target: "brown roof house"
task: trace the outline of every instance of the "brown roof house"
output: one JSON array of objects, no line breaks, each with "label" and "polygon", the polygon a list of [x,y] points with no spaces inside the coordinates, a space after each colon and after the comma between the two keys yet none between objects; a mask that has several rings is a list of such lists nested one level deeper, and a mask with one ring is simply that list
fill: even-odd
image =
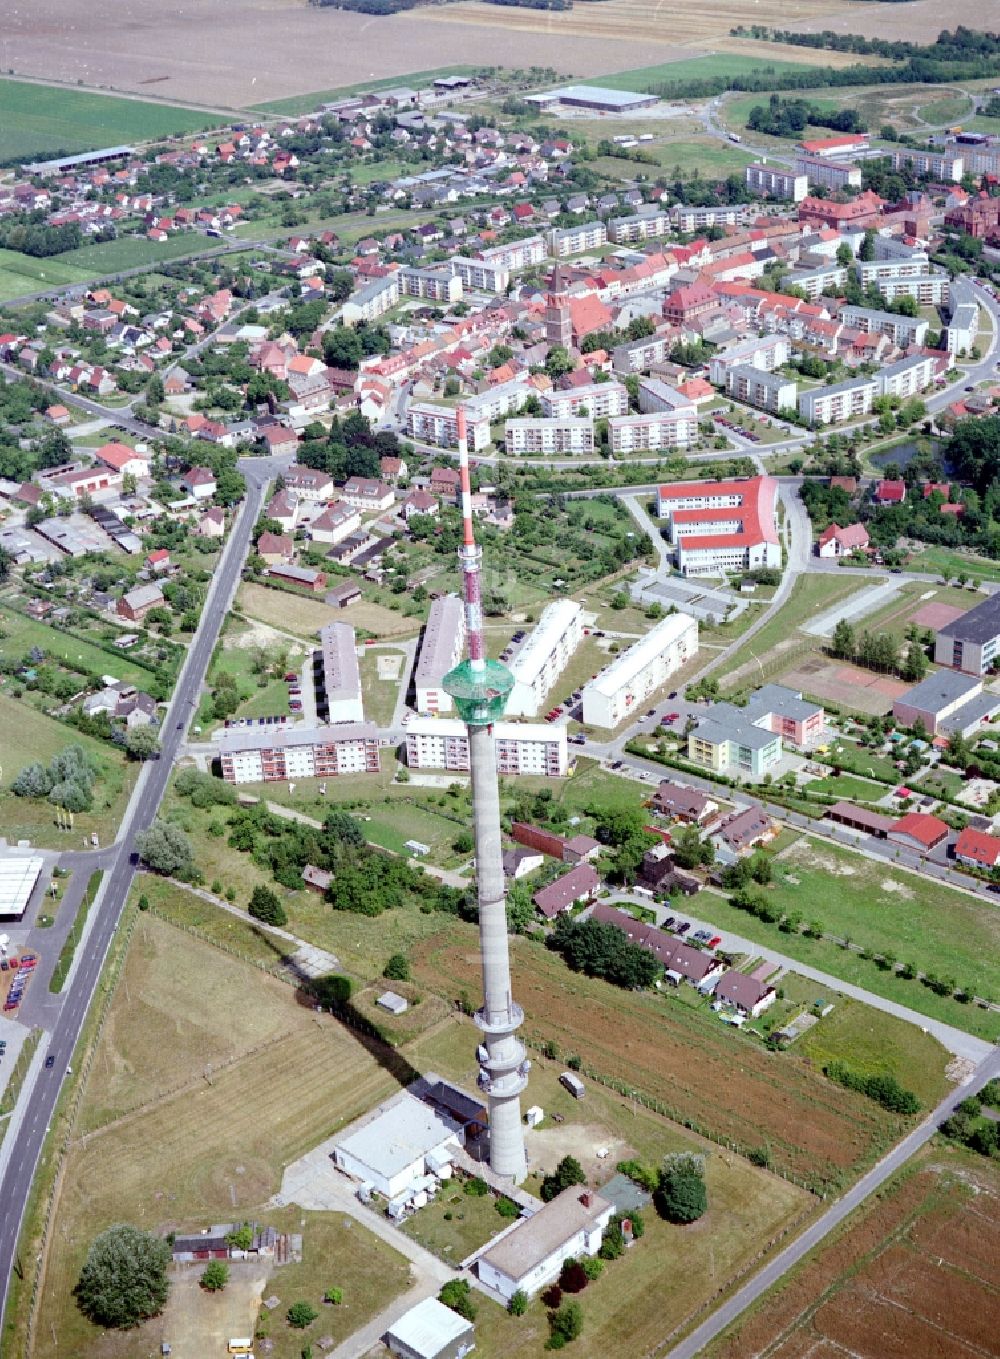
[{"label": "brown roof house", "polygon": [[600,887],[600,880],[596,871],[590,863],[580,863],[547,886],[534,894],[533,901],[542,915],[551,920],[577,903],[591,901]]},{"label": "brown roof house", "polygon": [[163,605],[164,597],[159,587],[153,584],[146,584],[126,593],[117,601],[116,610],[119,616],[134,622],[141,622],[153,608]]},{"label": "brown roof house", "polygon": [[775,988],[752,976],[732,970],[719,980],[714,992],[713,1008],[719,1010],[727,1006],[732,1007],[737,1013],[747,1017],[756,1017],[774,1003],[777,994]]}]

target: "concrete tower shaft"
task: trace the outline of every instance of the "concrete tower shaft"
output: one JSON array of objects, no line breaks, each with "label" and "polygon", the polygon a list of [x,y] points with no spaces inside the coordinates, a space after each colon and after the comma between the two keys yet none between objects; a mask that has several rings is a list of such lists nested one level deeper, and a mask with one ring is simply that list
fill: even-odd
[{"label": "concrete tower shaft", "polygon": [[469,658],[446,675],[443,686],[451,694],[467,728],[469,743],[484,1002],[474,1017],[483,1037],[477,1049],[479,1089],[488,1097],[490,1133],[490,1164],[494,1173],[520,1183],[527,1173],[519,1096],[526,1086],[530,1063],[516,1032],[525,1016],[512,997],[502,854],[499,792],[493,723],[501,716],[514,681],[509,669],[486,658],[481,600],[480,551],[474,539],[465,414],[460,407],[458,415],[461,490],[464,530],[458,556],[462,574]]}]

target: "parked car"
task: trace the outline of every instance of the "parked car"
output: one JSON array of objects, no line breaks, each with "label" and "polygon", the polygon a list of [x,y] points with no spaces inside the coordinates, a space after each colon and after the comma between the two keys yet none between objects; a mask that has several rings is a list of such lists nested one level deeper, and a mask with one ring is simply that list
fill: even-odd
[{"label": "parked car", "polygon": [[708,942],[707,947],[711,949],[717,949],[722,942],[722,937],[718,935],[713,935]]},{"label": "parked car", "polygon": [[676,932],[682,935],[687,933],[691,927],[690,922],[683,921],[679,923],[677,926]]},{"label": "parked car", "polygon": [[45,1069],[52,1069],[54,1065],[54,1056],[50,1054],[46,1057],[45,1062]]}]

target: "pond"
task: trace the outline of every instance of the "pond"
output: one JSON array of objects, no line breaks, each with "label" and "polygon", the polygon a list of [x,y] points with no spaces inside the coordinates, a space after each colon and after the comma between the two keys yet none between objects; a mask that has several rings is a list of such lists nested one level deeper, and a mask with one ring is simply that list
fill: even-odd
[{"label": "pond", "polygon": [[947,445],[939,441],[923,439],[905,442],[869,455],[869,460],[873,466],[880,469],[890,464],[895,464],[902,472],[915,457],[929,454],[935,455],[941,460],[944,471],[948,472],[948,465],[943,455],[943,451]]}]

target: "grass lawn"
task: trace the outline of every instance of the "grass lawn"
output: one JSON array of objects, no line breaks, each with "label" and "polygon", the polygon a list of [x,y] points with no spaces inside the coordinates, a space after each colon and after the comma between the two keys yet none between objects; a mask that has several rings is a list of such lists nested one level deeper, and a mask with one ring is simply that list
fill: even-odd
[{"label": "grass lawn", "polygon": [[[778,909],[820,921],[829,932],[876,951],[890,948],[900,962],[911,962],[917,969],[948,977],[991,997],[1000,993],[1000,917],[991,905],[930,879],[856,855],[832,845],[803,838],[775,864],[775,880],[764,892]],[[698,912],[712,923],[919,1012],[992,1040],[1000,1035],[1000,1015],[932,993],[925,985],[881,970],[873,962],[826,939],[817,940],[782,931],[732,907],[724,895],[706,891],[698,897]]]},{"label": "grass lawn", "polygon": [[791,71],[802,72],[803,63],[725,53],[714,54],[651,66],[600,77],[595,83],[605,87],[642,93],[661,83],[717,78],[726,78],[754,74],[785,73]]},{"label": "grass lawn", "polygon": [[[909,556],[908,569],[938,573],[943,577],[953,579],[963,572],[972,580],[1000,581],[1000,563],[968,553],[936,546],[928,546]],[[977,601],[970,591],[969,597],[969,608]]]},{"label": "grass lawn", "polygon": [[350,173],[352,182],[359,185],[365,185],[379,181],[388,182],[405,175],[408,171],[418,173],[420,166],[410,166],[402,160],[394,158],[351,166]]},{"label": "grass lawn", "polygon": [[97,674],[111,674],[116,678],[141,688],[147,687],[153,677],[151,671],[123,653],[112,653],[76,634],[72,634],[29,618],[14,610],[0,609],[0,629],[4,635],[0,649],[6,655],[21,655],[36,646],[59,660],[86,667],[90,671]]},{"label": "grass lawn", "polygon": [[460,1182],[453,1181],[443,1187],[437,1199],[409,1218],[403,1228],[405,1234],[445,1260],[456,1264],[487,1242],[509,1222],[497,1213],[497,1200],[491,1193],[480,1197],[465,1193]]},{"label": "grass lawn", "polygon": [[[831,742],[827,758],[835,762],[842,769],[854,774],[889,783],[895,783],[901,778],[900,773],[889,758],[861,746],[856,742],[839,736]],[[822,787],[827,790],[831,786],[824,781]]]},{"label": "grass lawn", "polygon": [[817,781],[809,786],[817,790],[840,797],[862,802],[875,802],[885,795],[886,789],[884,785],[849,774],[842,774]]},{"label": "grass lawn", "polygon": [[167,105],[4,78],[0,82],[0,160],[52,158],[96,148],[161,138],[169,135],[198,131],[225,121],[219,116]]},{"label": "grass lawn", "polygon": [[237,595],[237,608],[249,617],[256,618],[281,630],[314,642],[321,627],[332,621],[344,621],[381,639],[415,635],[421,624],[421,619],[409,618],[368,600],[359,601],[343,610],[327,604],[320,596],[312,598],[254,583],[243,583]]},{"label": "grass lawn", "polygon": [[725,675],[719,677],[723,688],[731,688],[750,682],[755,686],[761,681],[757,658],[761,661],[767,678],[788,667],[795,654],[796,645],[801,650],[815,646],[815,639],[806,640],[797,633],[803,624],[834,604],[867,587],[867,582],[862,578],[837,576],[815,573],[801,575],[796,581],[785,603],[748,644],[730,658]]},{"label": "grass lawn", "polygon": [[949,799],[954,799],[962,790],[966,781],[963,776],[949,769],[943,769],[939,767],[917,780],[916,787],[921,791]]},{"label": "grass lawn", "polygon": [[159,243],[148,240],[145,236],[125,236],[117,240],[85,246],[57,258],[79,272],[84,278],[97,277],[129,269],[155,265],[157,263],[207,251],[219,246],[222,242],[209,240],[199,233],[187,232],[174,235]]},{"label": "grass lawn", "polygon": [[[125,1220],[156,1230],[271,1213],[265,1203],[278,1188],[283,1166],[393,1091],[395,1081],[351,1034],[333,1020],[298,1004],[294,989],[153,917],[141,917],[90,1074],[68,1158],[41,1294],[44,1335],[55,1334],[64,1352],[119,1357],[151,1352],[163,1337],[154,1321],[142,1336],[105,1337],[80,1316],[71,1294],[91,1238],[110,1222]],[[362,1303],[362,1273],[353,1272],[342,1254],[329,1261],[322,1247],[310,1252],[306,1244],[302,1287],[342,1283],[325,1271],[341,1266],[355,1325],[370,1314]],[[386,1298],[378,1278],[399,1279],[393,1252],[369,1254],[365,1232],[357,1225],[358,1259],[373,1269],[371,1302]],[[233,1118],[233,1111],[253,1106],[253,1118]],[[103,1126],[84,1140],[80,1133],[102,1119]],[[130,1110],[110,1124],[107,1117]]]},{"label": "grass lawn", "polygon": [[86,270],[68,263],[65,256],[34,258],[12,250],[0,249],[0,302],[22,295],[84,281],[89,276]]},{"label": "grass lawn", "polygon": [[[123,757],[110,745],[87,736],[41,713],[24,700],[17,700],[0,690],[0,808],[0,833],[12,842],[25,837],[38,845],[65,849],[76,848],[93,833],[98,834],[103,845],[115,839],[124,805],[139,766],[127,765]],[[55,808],[44,799],[20,798],[10,793],[10,786],[22,767],[35,761],[47,763],[57,752],[72,744],[80,744],[95,760],[99,770],[92,811],[75,815],[73,830],[61,831],[56,827]]]},{"label": "grass lawn", "polygon": [[[400,85],[402,77],[395,76],[362,82],[329,90],[325,90],[265,103],[253,106],[260,111],[280,115],[295,115],[313,112],[323,103],[332,102],[358,92],[391,88]],[[480,69],[474,66],[454,65],[413,72],[406,77],[408,87],[415,88],[430,84],[436,79],[452,75],[473,76]]]},{"label": "grass lawn", "polygon": [[[384,727],[390,726],[393,717],[401,679],[406,667],[405,653],[388,651],[384,648],[369,648],[362,656],[359,664],[365,713],[366,719]],[[400,664],[399,679],[394,680],[380,679],[378,672],[378,659],[380,657],[398,657]]]}]

